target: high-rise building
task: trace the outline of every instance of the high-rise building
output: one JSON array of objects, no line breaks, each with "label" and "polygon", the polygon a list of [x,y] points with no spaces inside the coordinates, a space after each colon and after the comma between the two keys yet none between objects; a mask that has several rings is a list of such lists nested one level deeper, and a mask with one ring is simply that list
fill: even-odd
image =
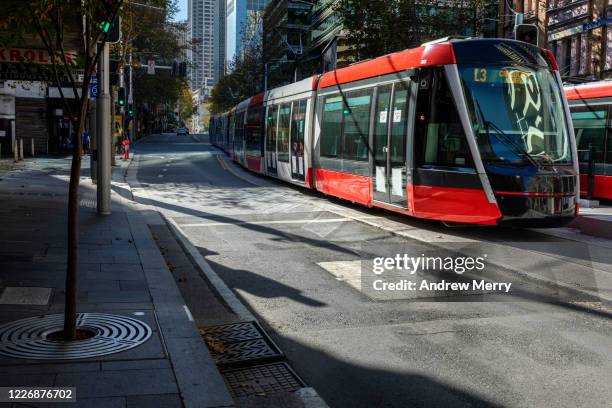
[{"label": "high-rise building", "polygon": [[262,36],[262,28],[261,17],[266,6],[269,0],[227,0],[226,7],[226,53],[225,57],[228,63],[232,62],[236,55],[240,55],[247,43],[256,39],[255,36]]},{"label": "high-rise building", "polygon": [[225,0],[189,0],[188,4],[189,22],[189,37],[191,41],[191,47],[190,54],[191,66],[189,77],[192,90],[200,90],[204,98],[209,94],[212,88],[222,76],[224,71],[224,53],[225,45],[224,12]]}]

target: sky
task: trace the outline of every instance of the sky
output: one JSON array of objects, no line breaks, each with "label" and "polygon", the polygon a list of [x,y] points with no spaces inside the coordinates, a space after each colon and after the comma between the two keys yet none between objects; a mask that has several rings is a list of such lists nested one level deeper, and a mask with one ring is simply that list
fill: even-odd
[{"label": "sky", "polygon": [[188,7],[188,0],[179,0],[178,3],[179,10],[174,17],[173,20],[176,21],[186,20],[187,19]]}]

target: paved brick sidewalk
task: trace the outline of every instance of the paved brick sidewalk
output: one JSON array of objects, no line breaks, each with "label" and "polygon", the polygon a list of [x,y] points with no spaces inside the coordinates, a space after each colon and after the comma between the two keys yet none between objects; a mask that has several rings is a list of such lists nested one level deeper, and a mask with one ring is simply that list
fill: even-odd
[{"label": "paved brick sidewalk", "polygon": [[[126,193],[119,182],[113,185],[113,213],[103,217],[97,215],[95,186],[89,181],[88,170],[84,169],[81,184],[80,207],[80,238],[81,242],[78,311],[108,313],[131,317],[145,322],[154,330],[151,338],[142,345],[127,351],[96,358],[67,361],[52,361],[17,359],[0,356],[0,386],[72,386],[77,388],[77,404],[64,404],[70,407],[224,407],[234,405],[193,322],[189,321],[183,308],[184,302],[141,215],[126,199]],[[54,158],[38,158],[25,161],[12,170],[0,172],[0,291],[0,324],[23,318],[63,312],[66,259],[66,205],[70,160]],[[50,297],[25,295],[17,299],[4,296],[7,287],[50,288]],[[120,180],[126,163],[119,160],[120,166],[114,169],[114,179]],[[50,403],[26,403],[13,406],[44,407],[58,406]]]}]

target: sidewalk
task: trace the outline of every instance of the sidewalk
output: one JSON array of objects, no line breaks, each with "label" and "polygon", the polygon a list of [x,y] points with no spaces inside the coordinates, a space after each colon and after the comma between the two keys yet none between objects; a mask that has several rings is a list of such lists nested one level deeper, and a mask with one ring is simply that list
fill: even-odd
[{"label": "sidewalk", "polygon": [[575,228],[588,235],[605,238],[612,239],[612,206],[606,205],[601,205],[600,207],[594,208],[580,208],[580,216],[570,224],[570,228]]},{"label": "sidewalk", "polygon": [[[0,386],[76,387],[77,402],[60,405],[49,403],[20,403],[12,406],[43,407],[61,406],[74,407],[230,407],[233,402],[196,327],[185,312],[183,298],[142,216],[122,195],[121,184],[113,183],[112,215],[101,217],[96,214],[96,190],[89,178],[89,157],[83,159],[80,195],[80,262],[78,313],[106,313],[128,317],[146,323],[152,330],[152,336],[143,344],[128,350],[104,356],[74,360],[46,360],[20,359],[0,355]],[[67,198],[70,158],[36,158],[20,163],[11,171],[0,165],[0,325],[23,318],[63,313],[66,260],[66,228]],[[114,169],[113,179],[122,180],[127,163],[118,159],[119,166]]]}]

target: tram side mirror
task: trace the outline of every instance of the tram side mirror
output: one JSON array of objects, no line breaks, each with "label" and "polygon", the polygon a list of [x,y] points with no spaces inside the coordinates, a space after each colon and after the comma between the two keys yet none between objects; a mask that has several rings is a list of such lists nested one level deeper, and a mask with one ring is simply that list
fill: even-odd
[{"label": "tram side mirror", "polygon": [[538,46],[539,29],[536,25],[530,24],[520,24],[515,27],[515,40],[520,41],[534,45]]}]

